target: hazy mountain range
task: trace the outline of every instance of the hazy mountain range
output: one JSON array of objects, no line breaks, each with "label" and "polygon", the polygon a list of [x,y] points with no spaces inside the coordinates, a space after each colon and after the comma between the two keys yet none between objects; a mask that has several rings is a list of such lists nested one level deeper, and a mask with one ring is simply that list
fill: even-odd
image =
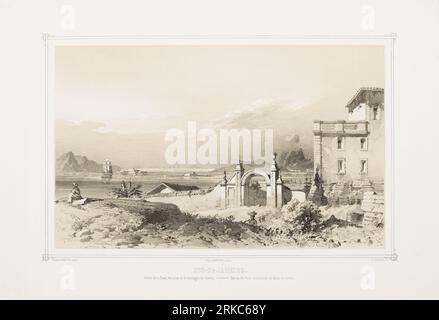
[{"label": "hazy mountain range", "polygon": [[[56,121],[57,172],[101,172],[100,162],[108,158],[114,163],[120,164],[125,168],[168,167],[164,157],[165,151],[169,143],[165,141],[163,132],[155,132],[123,133],[101,130],[106,124],[85,122],[77,123],[62,121]],[[209,127],[215,130],[236,128],[261,129],[273,129],[274,135],[274,151],[278,153],[278,162],[282,167],[298,169],[312,167],[313,151],[313,120],[331,120],[346,119],[347,115],[345,105],[349,97],[336,97],[328,97],[313,103],[306,103],[296,106],[280,103],[267,103],[242,109],[228,114],[205,125],[200,124],[198,129]],[[72,150],[93,159],[98,159],[99,163],[82,156],[73,155]],[[183,118],[181,130],[186,131]],[[97,148],[97,146],[105,146],[105,148]],[[201,167],[216,167],[205,165]],[[165,122],[162,127],[167,127]],[[177,167],[185,167],[184,164]]]},{"label": "hazy mountain range", "polygon": [[[56,159],[56,173],[75,173],[80,172],[93,173],[97,173],[102,172],[102,165],[94,161],[89,159],[85,156],[79,155],[75,155],[72,151],[65,153],[60,156]],[[120,171],[120,167],[116,166],[113,166],[113,171]]]}]

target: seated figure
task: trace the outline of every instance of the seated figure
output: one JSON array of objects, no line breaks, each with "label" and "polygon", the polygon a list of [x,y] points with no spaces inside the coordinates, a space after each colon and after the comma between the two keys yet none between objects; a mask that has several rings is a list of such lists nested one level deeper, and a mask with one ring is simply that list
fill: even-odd
[{"label": "seated figure", "polygon": [[76,200],[81,200],[82,198],[78,184],[75,182],[73,182],[73,187],[68,197],[68,202],[71,203]]}]

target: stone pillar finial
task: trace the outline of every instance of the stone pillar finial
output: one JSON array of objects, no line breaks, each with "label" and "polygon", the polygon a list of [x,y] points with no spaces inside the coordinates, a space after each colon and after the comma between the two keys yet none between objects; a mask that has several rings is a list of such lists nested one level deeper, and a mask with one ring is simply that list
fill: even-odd
[{"label": "stone pillar finial", "polygon": [[240,159],[239,161],[236,165],[235,167],[235,171],[240,171],[240,173],[243,169],[242,161]]},{"label": "stone pillar finial", "polygon": [[281,173],[279,172],[277,180],[277,183],[282,183],[283,181],[281,175]]},{"label": "stone pillar finial", "polygon": [[235,179],[236,183],[235,194],[235,206],[237,206],[238,207],[242,205],[242,192],[243,194],[242,185],[242,178],[244,171],[244,170],[241,159],[237,165],[236,164],[235,171]]},{"label": "stone pillar finial", "polygon": [[278,170],[278,168],[276,160],[277,155],[275,152],[273,155],[273,158],[270,170],[273,172]]}]

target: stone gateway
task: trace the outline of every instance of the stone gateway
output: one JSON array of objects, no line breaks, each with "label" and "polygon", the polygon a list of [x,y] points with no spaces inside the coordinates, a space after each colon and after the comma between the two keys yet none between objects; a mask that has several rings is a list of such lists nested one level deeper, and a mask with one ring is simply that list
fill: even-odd
[{"label": "stone gateway", "polygon": [[275,208],[279,208],[288,201],[291,196],[291,192],[284,185],[281,177],[279,168],[276,162],[276,154],[274,154],[270,168],[256,168],[245,171],[241,161],[235,166],[234,174],[228,179],[225,172],[224,175],[223,180],[220,184],[220,194],[221,206],[222,208],[246,206],[252,205],[251,196],[251,188],[250,181],[255,177],[262,177],[263,185],[266,195],[266,206]]}]

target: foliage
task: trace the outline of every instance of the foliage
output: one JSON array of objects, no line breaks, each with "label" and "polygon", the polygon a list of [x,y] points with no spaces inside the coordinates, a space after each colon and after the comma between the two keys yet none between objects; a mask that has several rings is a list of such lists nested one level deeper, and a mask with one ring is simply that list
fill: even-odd
[{"label": "foliage", "polygon": [[261,190],[261,187],[258,181],[252,181],[249,187],[251,187],[249,188],[255,191],[257,191]]},{"label": "foliage", "polygon": [[321,226],[322,216],[319,208],[313,202],[307,201],[300,203],[296,200],[291,200],[288,204],[284,206],[283,210],[284,220],[292,224],[299,232],[303,233],[307,233],[316,231]]},{"label": "foliage", "polygon": [[255,220],[255,218],[257,214],[257,212],[255,211],[251,211],[247,213],[249,214],[248,215],[250,219],[251,220]]},{"label": "foliage", "polygon": [[251,205],[261,206],[265,206],[266,204],[266,190],[262,189],[260,182],[256,180],[253,180],[249,185],[248,201],[252,204]]},{"label": "foliage", "polygon": [[112,192],[111,190],[112,195],[116,197],[117,198],[132,198],[141,197],[142,193],[141,189],[140,191],[141,186],[136,184],[134,186],[130,180],[128,184],[124,181],[121,182],[121,187],[113,188]]},{"label": "foliage", "polygon": [[322,219],[322,215],[319,208],[313,203],[309,201],[306,201],[298,206],[297,210],[297,214],[293,220],[296,224],[300,226],[302,233],[305,233],[315,231],[320,225]]},{"label": "foliage", "polygon": [[295,214],[296,210],[300,203],[297,199],[293,199],[290,201],[282,207],[283,219],[287,222],[288,222],[292,223],[295,216]]}]

